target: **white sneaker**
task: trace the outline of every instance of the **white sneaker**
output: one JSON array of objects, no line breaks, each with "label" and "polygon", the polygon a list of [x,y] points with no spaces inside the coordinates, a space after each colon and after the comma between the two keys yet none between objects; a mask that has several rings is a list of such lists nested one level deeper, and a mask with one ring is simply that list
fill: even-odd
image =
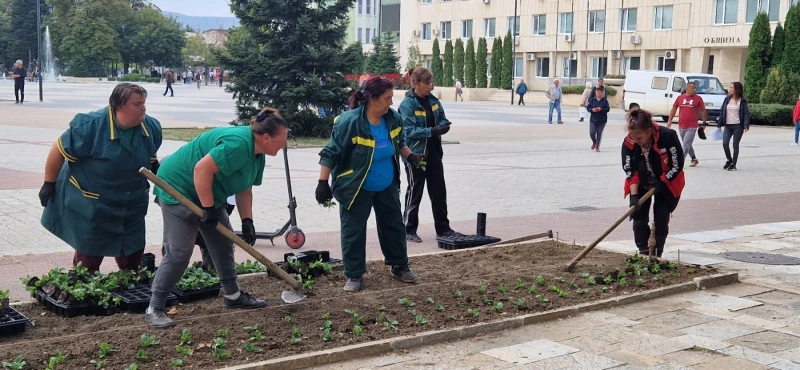
[{"label": "white sneaker", "polygon": [[800,144],[796,143],[798,142],[795,142],[791,143],[791,146],[796,146],[800,145]]}]

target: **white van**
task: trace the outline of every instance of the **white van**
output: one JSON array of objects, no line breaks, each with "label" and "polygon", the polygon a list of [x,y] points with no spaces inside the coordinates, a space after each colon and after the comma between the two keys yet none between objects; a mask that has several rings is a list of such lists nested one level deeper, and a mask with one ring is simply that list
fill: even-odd
[{"label": "white van", "polygon": [[712,122],[717,120],[723,102],[728,92],[716,76],[708,74],[696,73],[661,71],[650,71],[630,70],[626,76],[623,89],[622,108],[627,112],[633,107],[637,106],[652,113],[656,117],[660,116],[665,123],[675,101],[684,90],[688,82],[695,82],[697,86],[697,94],[701,96],[706,106],[708,122]]}]

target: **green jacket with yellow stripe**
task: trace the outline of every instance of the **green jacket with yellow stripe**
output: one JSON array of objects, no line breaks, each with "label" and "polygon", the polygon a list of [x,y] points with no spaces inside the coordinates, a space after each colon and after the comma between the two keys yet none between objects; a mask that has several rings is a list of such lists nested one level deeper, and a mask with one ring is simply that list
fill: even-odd
[{"label": "green jacket with yellow stripe", "polygon": [[[341,206],[350,209],[364,182],[371,166],[375,147],[375,140],[370,131],[370,124],[366,116],[366,110],[363,106],[345,112],[335,118],[332,133],[328,143],[320,152],[320,165],[330,168],[333,177],[332,190],[335,199],[339,202]],[[395,110],[391,109],[383,116],[395,149],[394,163],[395,167],[395,180],[399,180],[399,165],[398,158],[401,149],[406,146],[400,115]]]},{"label": "green jacket with yellow stripe", "polygon": [[[427,126],[426,117],[426,112],[419,102],[413,88],[406,93],[406,97],[401,103],[398,109],[403,123],[403,130],[410,149],[415,153],[421,155],[426,154],[427,142],[432,135],[431,128]],[[431,94],[426,98],[431,107],[434,117],[437,126],[450,124],[438,99]]]}]

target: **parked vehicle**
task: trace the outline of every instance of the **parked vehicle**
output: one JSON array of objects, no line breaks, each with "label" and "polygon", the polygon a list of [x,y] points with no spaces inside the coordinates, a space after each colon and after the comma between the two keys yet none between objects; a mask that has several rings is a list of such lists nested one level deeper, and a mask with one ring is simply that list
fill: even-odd
[{"label": "parked vehicle", "polygon": [[706,105],[708,122],[716,121],[720,114],[720,108],[728,92],[716,76],[710,74],[662,71],[646,71],[632,70],[627,73],[623,90],[622,106],[623,110],[628,111],[634,106],[649,111],[655,116],[660,116],[665,123],[667,119],[675,99],[683,93],[688,82],[694,82],[697,86],[697,94],[701,96]]}]

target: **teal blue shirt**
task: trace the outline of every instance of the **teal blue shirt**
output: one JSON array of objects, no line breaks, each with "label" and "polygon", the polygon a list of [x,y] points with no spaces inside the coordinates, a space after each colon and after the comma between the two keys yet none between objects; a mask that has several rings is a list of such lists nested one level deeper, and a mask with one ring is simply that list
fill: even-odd
[{"label": "teal blue shirt", "polygon": [[391,184],[394,179],[394,165],[393,161],[394,151],[394,147],[390,138],[388,128],[383,117],[379,125],[370,125],[370,131],[375,140],[375,148],[372,161],[373,161],[365,181],[362,188],[369,191],[380,191],[384,190]]}]

